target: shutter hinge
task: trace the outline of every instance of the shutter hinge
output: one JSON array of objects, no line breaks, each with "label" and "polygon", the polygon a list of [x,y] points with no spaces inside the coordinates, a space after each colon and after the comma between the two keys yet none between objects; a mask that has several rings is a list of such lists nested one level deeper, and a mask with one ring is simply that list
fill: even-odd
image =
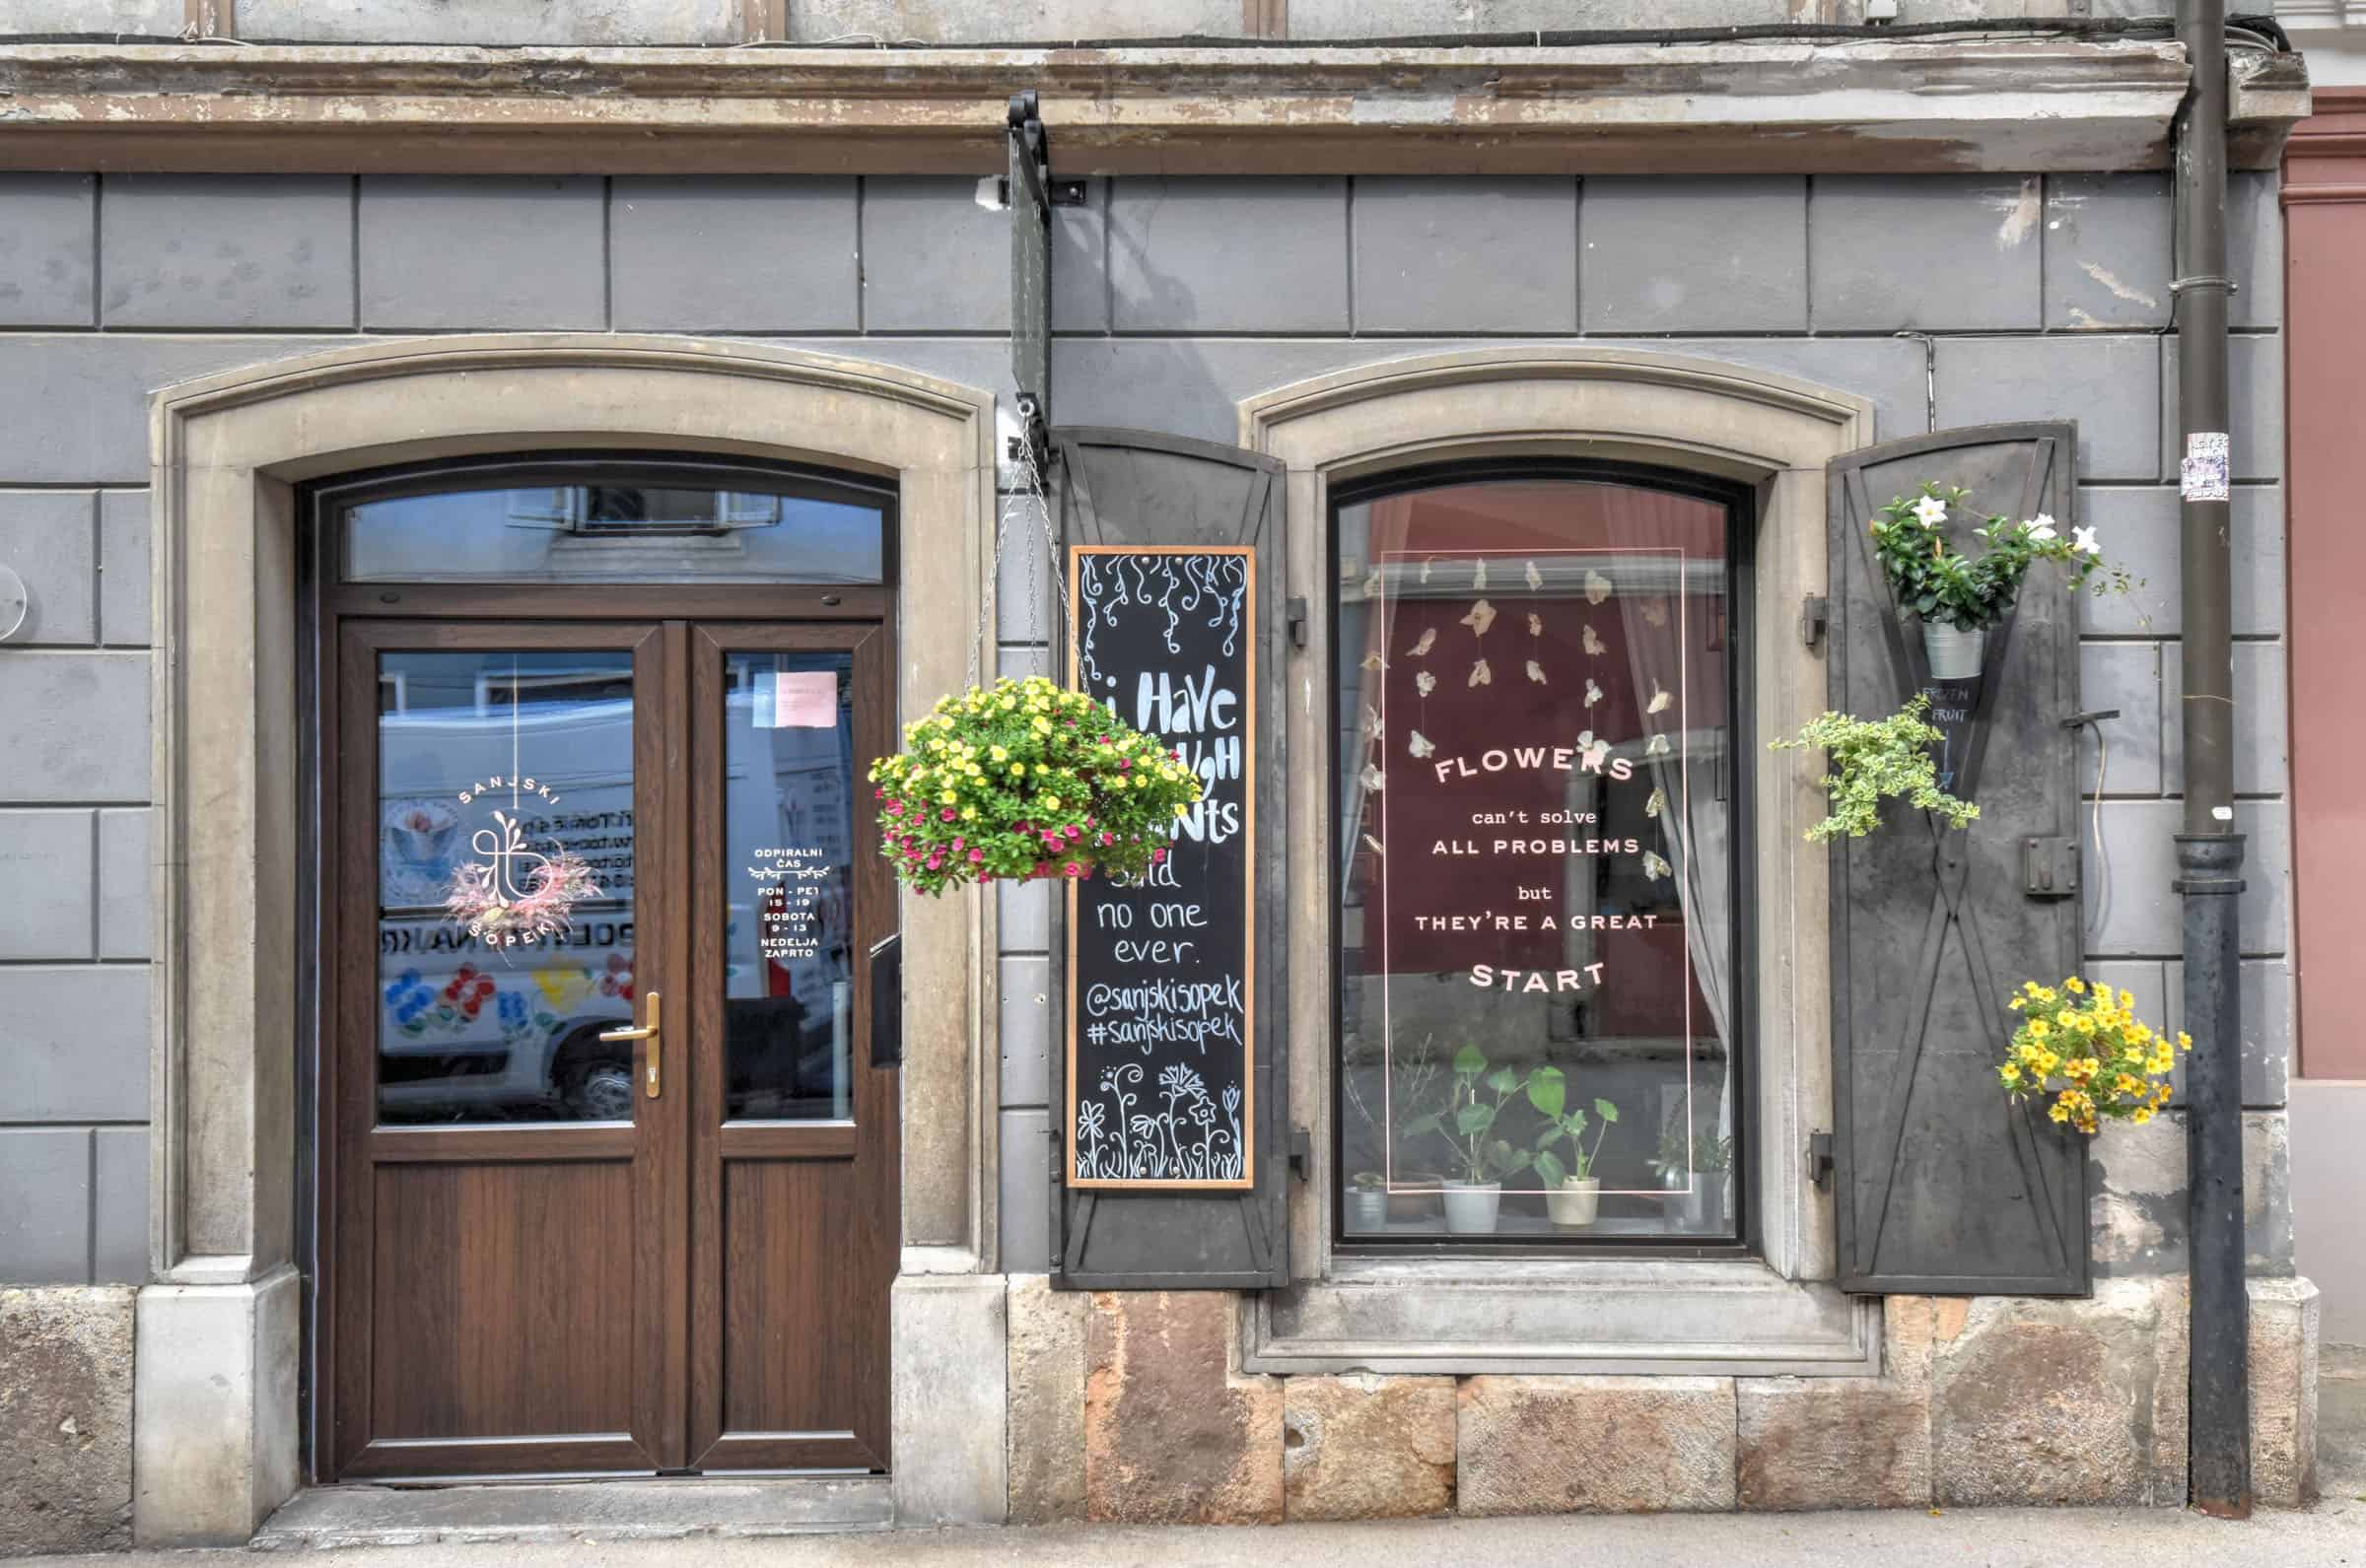
[{"label": "shutter hinge", "polygon": [[1812,1185],[1820,1190],[1829,1190],[1832,1184],[1835,1168],[1834,1137],[1828,1130],[1811,1133],[1808,1142],[1808,1174]]},{"label": "shutter hinge", "polygon": [[1292,647],[1303,649],[1307,645],[1308,603],[1304,596],[1290,596],[1286,603],[1286,620],[1289,639]]},{"label": "shutter hinge", "polygon": [[1310,1130],[1304,1127],[1294,1127],[1290,1129],[1287,1160],[1291,1174],[1301,1180],[1311,1180],[1312,1151]]},{"label": "shutter hinge", "polygon": [[1799,624],[1803,645],[1810,649],[1815,648],[1825,636],[1830,624],[1830,603],[1827,595],[1804,595]]},{"label": "shutter hinge", "polygon": [[2025,895],[2038,898],[2069,898],[2079,890],[2080,847],[2077,838],[2029,836],[2021,841],[2022,874]]}]

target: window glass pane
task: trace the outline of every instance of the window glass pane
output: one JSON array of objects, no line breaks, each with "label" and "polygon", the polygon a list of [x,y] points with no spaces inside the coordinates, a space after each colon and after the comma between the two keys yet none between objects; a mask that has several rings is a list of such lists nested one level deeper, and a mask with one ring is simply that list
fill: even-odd
[{"label": "window glass pane", "polygon": [[726,655],[726,1116],[735,1119],[846,1119],[852,1116],[853,919],[853,812],[852,655],[845,653],[735,653]]},{"label": "window glass pane", "polygon": [[526,488],[461,489],[360,503],[343,509],[344,577],[350,580],[764,580],[823,583],[874,583],[882,580],[883,509],[873,506],[782,493],[626,483]]},{"label": "window glass pane", "polygon": [[379,655],[379,1116],[386,1125],[633,1119],[632,1047],[596,1038],[634,1019],[633,691],[629,652],[391,651]]},{"label": "window glass pane", "polygon": [[1341,1051],[1342,1232],[1349,1240],[1454,1233],[1507,1239],[1730,1238],[1738,1234],[1733,1187],[1732,960],[1727,508],[1715,502],[1622,484],[1522,479],[1442,486],[1343,508],[1337,517]]}]

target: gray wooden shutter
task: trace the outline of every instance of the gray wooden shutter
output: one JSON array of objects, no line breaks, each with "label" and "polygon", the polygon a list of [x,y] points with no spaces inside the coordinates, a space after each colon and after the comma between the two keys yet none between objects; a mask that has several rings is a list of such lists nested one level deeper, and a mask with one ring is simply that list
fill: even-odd
[{"label": "gray wooden shutter", "polygon": [[[1253,866],[1255,903],[1253,1097],[1256,1120],[1254,1187],[1244,1192],[1084,1192],[1066,1188],[1066,1131],[1056,1126],[1052,1147],[1054,1284],[1075,1289],[1261,1288],[1287,1284],[1285,1190],[1288,1159],[1286,1069],[1287,999],[1282,872],[1287,837],[1282,743],[1286,621],[1280,462],[1242,448],[1136,431],[1063,427],[1051,433],[1059,455],[1063,555],[1069,545],[1253,546],[1257,552],[1257,700]],[[1066,1019],[1057,1017],[1052,1035],[1055,1122],[1066,1103]],[[1064,940],[1054,940],[1052,997],[1065,998]]]},{"label": "gray wooden shutter", "polygon": [[[1892,805],[1881,832],[1835,846],[1831,886],[1838,1224],[1842,1288],[1864,1292],[2084,1294],[2090,1289],[2084,1138],[2047,1122],[2040,1106],[2011,1106],[1994,1075],[2013,1016],[2003,1002],[2024,978],[2053,985],[2081,966],[2080,911],[2074,885],[2044,896],[2026,890],[2025,852],[2077,842],[2076,733],[2063,722],[2077,713],[2077,604],[2043,564],[2033,570],[2009,618],[1990,632],[1978,690],[1934,688],[1962,716],[1948,722],[1941,772],[1982,813],[1967,831],[1943,830],[1910,808]],[[1950,520],[1956,538],[1989,511],[2021,519],[2049,511],[2066,532],[2073,520],[2075,427],[2065,422],[1971,428],[1875,445],[1831,464],[1829,704],[1864,718],[1889,714],[1930,681],[1917,624],[1900,617],[1872,551],[1868,526],[1876,508],[1928,482],[1967,489],[1974,517]]]}]

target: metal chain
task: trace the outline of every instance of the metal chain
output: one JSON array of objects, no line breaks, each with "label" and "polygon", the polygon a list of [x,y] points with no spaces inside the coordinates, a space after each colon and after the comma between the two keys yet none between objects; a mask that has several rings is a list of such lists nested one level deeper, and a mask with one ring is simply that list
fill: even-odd
[{"label": "metal chain", "polygon": [[[1067,578],[1059,571],[1060,555],[1056,532],[1049,510],[1044,477],[1031,442],[1018,443],[1024,489],[1001,498],[991,566],[999,588],[1001,565],[1007,551],[1014,511],[1022,513],[1031,506],[1059,601],[1064,626],[1071,608]],[[993,636],[989,595],[981,595],[981,607],[976,636],[970,651],[969,683],[972,688],[981,685],[981,667],[987,649],[998,646]],[[1040,577],[1029,562],[1025,577],[1027,591],[1027,626],[1037,625],[1040,606]],[[1046,646],[1056,641],[1046,627]]]}]

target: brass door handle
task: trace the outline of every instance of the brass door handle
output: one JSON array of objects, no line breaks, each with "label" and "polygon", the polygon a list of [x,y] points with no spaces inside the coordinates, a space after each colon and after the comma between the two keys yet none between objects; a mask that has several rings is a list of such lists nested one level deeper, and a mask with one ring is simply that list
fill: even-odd
[{"label": "brass door handle", "polygon": [[600,1032],[598,1039],[603,1042],[617,1042],[646,1041],[646,1091],[649,1098],[660,1098],[661,1090],[661,994],[654,990],[646,993],[646,1024],[641,1027],[625,1027]]}]

